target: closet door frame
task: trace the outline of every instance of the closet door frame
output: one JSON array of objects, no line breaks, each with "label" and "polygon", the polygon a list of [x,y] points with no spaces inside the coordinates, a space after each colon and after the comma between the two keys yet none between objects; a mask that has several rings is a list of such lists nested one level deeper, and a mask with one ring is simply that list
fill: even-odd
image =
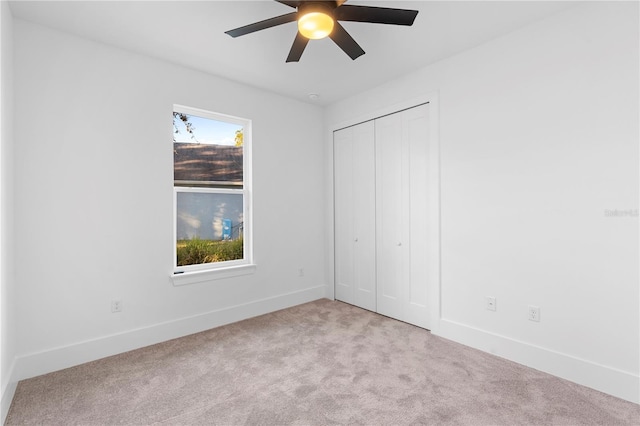
[{"label": "closet door frame", "polygon": [[338,130],[418,106],[429,103],[429,217],[428,223],[429,233],[432,237],[429,246],[428,274],[429,280],[429,311],[430,315],[429,328],[432,332],[437,333],[439,328],[442,315],[441,310],[441,303],[440,218],[440,160],[439,137],[439,101],[437,92],[431,92],[423,95],[369,111],[356,117],[328,125],[328,139],[331,143],[327,157],[330,161],[328,165],[330,189],[328,196],[329,203],[327,207],[331,213],[329,221],[329,243],[327,249],[329,264],[327,270],[328,285],[326,294],[327,298],[335,300],[334,247],[333,190],[333,133]]}]

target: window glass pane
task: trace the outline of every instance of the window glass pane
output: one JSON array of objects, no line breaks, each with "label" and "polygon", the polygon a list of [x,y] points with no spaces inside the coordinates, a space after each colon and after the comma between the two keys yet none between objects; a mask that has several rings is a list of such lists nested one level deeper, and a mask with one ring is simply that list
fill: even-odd
[{"label": "window glass pane", "polygon": [[241,125],[201,117],[184,113],[174,112],[174,178],[176,186],[197,186],[242,188],[243,178],[243,154],[244,130]]},{"label": "window glass pane", "polygon": [[192,185],[215,187],[233,187],[242,188],[243,178],[243,147],[216,145],[209,145],[190,143],[174,143],[174,178],[176,186],[194,186]]},{"label": "window glass pane", "polygon": [[201,192],[177,192],[176,196],[177,222],[176,226],[177,248],[177,266],[243,259],[243,194],[237,194]]}]

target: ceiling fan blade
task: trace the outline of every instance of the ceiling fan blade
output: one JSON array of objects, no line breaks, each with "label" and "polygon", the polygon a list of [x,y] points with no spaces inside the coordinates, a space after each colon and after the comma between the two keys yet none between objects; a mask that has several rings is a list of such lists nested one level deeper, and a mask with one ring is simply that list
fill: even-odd
[{"label": "ceiling fan blade", "polygon": [[274,0],[278,2],[294,8],[296,8],[300,5],[301,1],[294,1],[278,0]]},{"label": "ceiling fan blade", "polygon": [[298,32],[295,39],[288,56],[285,62],[298,62],[300,59],[309,41],[310,40]]},{"label": "ceiling fan blade", "polygon": [[290,13],[258,22],[234,29],[225,32],[225,33],[235,38],[236,37],[244,35],[279,25],[291,22],[296,21],[298,13],[296,12],[292,12]]},{"label": "ceiling fan blade", "polygon": [[401,25],[411,26],[416,18],[418,11],[414,10],[387,8],[366,6],[343,5],[335,9],[334,16],[336,20],[362,22]]},{"label": "ceiling fan blade", "polygon": [[347,32],[342,25],[337,22],[335,22],[333,31],[329,36],[344,52],[354,60],[365,53],[364,51],[358,44]]}]

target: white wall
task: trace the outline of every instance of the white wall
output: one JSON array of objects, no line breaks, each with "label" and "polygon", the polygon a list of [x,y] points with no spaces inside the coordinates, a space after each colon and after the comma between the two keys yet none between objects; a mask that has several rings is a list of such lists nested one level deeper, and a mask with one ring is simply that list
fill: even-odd
[{"label": "white wall", "polygon": [[[20,309],[16,330],[19,336],[16,380],[288,306],[324,297],[323,218],[322,142],[322,109],[215,77],[75,37],[15,19],[15,204],[17,305]],[[177,287],[172,286],[172,194],[173,183],[172,104],[185,105],[253,120],[254,253],[257,270],[253,275]],[[111,314],[110,300],[122,299],[123,313]],[[304,267],[304,277],[298,277],[298,268]]]},{"label": "white wall", "polygon": [[[441,318],[434,328],[435,333],[639,403],[639,358],[638,217],[605,217],[605,210],[638,209],[639,180],[638,3],[603,2],[581,5],[479,47],[328,107],[325,119],[329,131],[334,124],[364,116],[374,111],[437,91],[439,102],[439,131],[441,179]],[[527,320],[528,304],[541,307],[541,322]],[[497,312],[485,310],[485,296],[497,297]],[[326,137],[327,164],[331,163],[331,135]]]},{"label": "white wall", "polygon": [[0,153],[0,349],[0,397],[1,401],[0,418],[3,423],[15,390],[15,385],[10,379],[16,352],[16,331],[12,326],[15,322],[15,281],[13,275],[13,145],[13,19],[7,1],[0,1]]}]

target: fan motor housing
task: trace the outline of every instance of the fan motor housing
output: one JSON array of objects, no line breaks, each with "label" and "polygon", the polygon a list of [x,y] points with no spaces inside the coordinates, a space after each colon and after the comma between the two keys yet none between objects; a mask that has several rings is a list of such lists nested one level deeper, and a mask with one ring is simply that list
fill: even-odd
[{"label": "fan motor housing", "polygon": [[303,1],[298,7],[298,12],[300,17],[308,13],[317,12],[326,14],[333,17],[333,12],[338,6],[337,1]]}]

